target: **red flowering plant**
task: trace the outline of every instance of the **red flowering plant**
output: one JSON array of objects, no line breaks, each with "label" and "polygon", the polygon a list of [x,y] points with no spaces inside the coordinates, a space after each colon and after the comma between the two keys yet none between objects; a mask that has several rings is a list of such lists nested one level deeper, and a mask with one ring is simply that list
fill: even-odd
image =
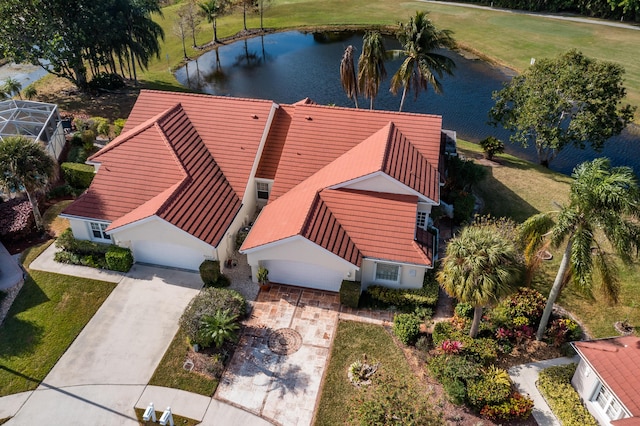
[{"label": "red flowering plant", "polygon": [[440,350],[446,354],[457,354],[461,351],[462,347],[462,343],[459,341],[447,339],[448,340],[443,341]]}]

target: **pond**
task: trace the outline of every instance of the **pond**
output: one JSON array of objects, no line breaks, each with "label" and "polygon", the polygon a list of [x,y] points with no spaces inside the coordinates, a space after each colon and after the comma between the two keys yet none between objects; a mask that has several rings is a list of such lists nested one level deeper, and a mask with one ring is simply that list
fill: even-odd
[{"label": "pond", "polygon": [[[195,91],[224,96],[247,97],[273,100],[279,103],[293,103],[308,97],[320,104],[354,107],[353,102],[347,98],[340,84],[339,67],[344,48],[351,44],[356,48],[356,61],[362,45],[362,33],[310,33],[291,31],[266,35],[225,45],[204,54],[175,72],[175,76],[179,82]],[[443,115],[443,128],[455,130],[460,138],[476,142],[492,134],[506,142],[506,151],[536,162],[535,150],[508,143],[509,133],[499,127],[495,128],[487,124],[487,113],[493,105],[492,92],[501,88],[514,74],[511,70],[495,66],[473,57],[466,57],[451,51],[442,51],[456,62],[455,75],[442,78],[444,94],[438,95],[430,88],[415,100],[412,94],[407,95],[404,111]],[[566,148],[551,164],[552,169],[568,174],[580,162],[600,156],[608,156],[614,165],[629,165],[640,173],[640,160],[639,151],[640,133],[635,126],[634,131],[626,131],[621,135],[610,140],[602,153],[598,154],[589,149]],[[388,77],[381,86],[374,105],[375,109],[398,110],[401,93],[394,97],[389,91],[390,78],[400,65],[401,60],[387,62]],[[391,49],[400,47],[393,37],[385,37],[385,48]],[[359,98],[360,108],[369,108],[369,100]]]}]

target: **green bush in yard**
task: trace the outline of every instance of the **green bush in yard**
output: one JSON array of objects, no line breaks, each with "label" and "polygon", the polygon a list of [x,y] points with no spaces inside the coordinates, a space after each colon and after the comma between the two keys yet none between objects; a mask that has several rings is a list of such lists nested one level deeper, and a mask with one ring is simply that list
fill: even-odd
[{"label": "green bush in yard", "polygon": [[413,314],[397,314],[394,316],[393,327],[393,331],[400,341],[406,345],[415,343],[420,333],[420,319]]},{"label": "green bush in yard", "polygon": [[105,259],[107,268],[108,269],[121,272],[128,272],[131,268],[134,262],[134,259],[130,249],[116,246],[111,246],[105,255]]},{"label": "green bush in yard", "polygon": [[81,256],[86,255],[100,255],[104,256],[112,246],[111,244],[99,243],[86,240],[79,240],[74,237],[71,229],[69,228],[60,235],[56,241],[56,247],[63,249],[63,250],[71,252]]},{"label": "green bush in yard", "polygon": [[435,306],[438,297],[437,286],[435,286],[435,290],[430,286],[425,287],[418,289],[396,289],[376,285],[368,287],[367,291],[372,298],[384,303],[399,307],[423,305],[424,306]]},{"label": "green bush in yard", "polygon": [[568,365],[555,366],[542,370],[539,374],[537,384],[538,388],[547,401],[551,409],[564,426],[597,426],[598,424],[582,403],[578,394],[570,383],[572,377],[575,372],[577,364],[566,364]]},{"label": "green bush in yard", "polygon": [[346,306],[356,309],[358,308],[359,301],[361,293],[361,281],[353,281],[343,280],[341,285],[339,294],[340,298],[340,303]]},{"label": "green bush in yard", "polygon": [[463,318],[467,318],[472,319],[474,314],[474,308],[471,304],[462,302],[461,302],[456,305],[455,310],[455,314],[460,317]]},{"label": "green bush in yard", "polygon": [[211,287],[203,289],[199,294],[195,296],[186,309],[180,319],[180,325],[190,339],[194,343],[198,341],[198,334],[201,326],[203,316],[214,316],[216,312],[228,310],[228,314],[236,317],[241,321],[246,315],[246,302],[243,296],[236,291],[229,289]]},{"label": "green bush in yard", "polygon": [[224,287],[229,285],[227,281],[221,279],[222,274],[220,268],[220,262],[212,260],[206,260],[201,263],[199,269],[200,275],[205,287]]},{"label": "green bush in yard", "polygon": [[455,331],[453,327],[450,322],[446,321],[437,322],[434,326],[432,336],[433,344],[437,347],[441,345],[443,341],[451,338]]},{"label": "green bush in yard", "polygon": [[61,168],[65,181],[71,186],[75,188],[85,189],[89,187],[95,175],[93,166],[85,164],[65,162],[61,164]]},{"label": "green bush in yard", "polygon": [[467,395],[468,401],[473,408],[479,410],[486,405],[494,405],[499,404],[507,400],[511,394],[512,383],[506,370],[491,366],[481,377],[467,384]]}]

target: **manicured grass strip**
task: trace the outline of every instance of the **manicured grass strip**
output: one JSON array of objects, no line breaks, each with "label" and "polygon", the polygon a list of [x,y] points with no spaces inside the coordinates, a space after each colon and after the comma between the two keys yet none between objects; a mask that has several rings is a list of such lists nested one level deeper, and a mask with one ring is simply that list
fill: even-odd
[{"label": "manicured grass strip", "polygon": [[212,396],[219,382],[194,372],[192,372],[182,369],[189,347],[186,334],[180,329],[175,336],[148,384],[151,385],[167,387],[191,392],[207,396]]},{"label": "manicured grass strip", "polygon": [[[12,306],[0,330],[0,396],[2,396],[35,389],[66,350],[115,287],[114,283],[105,282],[36,271],[30,271],[24,285]],[[29,250],[24,259],[26,266],[51,243],[49,242]]]},{"label": "manicured grass strip", "polygon": [[[419,386],[418,380],[412,372],[400,348],[396,345],[391,336],[382,326],[355,322],[340,321],[338,327],[324,381],[319,405],[316,415],[315,426],[344,424],[352,418],[354,408],[364,399],[366,394],[373,394],[376,386],[383,393],[396,386],[386,387],[393,384],[401,384],[405,387],[403,397],[412,397],[416,400],[426,398],[424,389]],[[347,372],[349,365],[362,357],[364,353],[370,362],[379,361],[380,365],[378,370],[373,377],[374,382],[371,386],[359,389],[354,387],[348,379]],[[438,424],[436,419],[433,424]]]},{"label": "manicured grass strip", "polygon": [[43,215],[43,220],[47,229],[54,235],[58,236],[66,229],[69,227],[69,223],[68,219],[57,217],[65,208],[71,204],[75,200],[63,200],[50,207]]}]

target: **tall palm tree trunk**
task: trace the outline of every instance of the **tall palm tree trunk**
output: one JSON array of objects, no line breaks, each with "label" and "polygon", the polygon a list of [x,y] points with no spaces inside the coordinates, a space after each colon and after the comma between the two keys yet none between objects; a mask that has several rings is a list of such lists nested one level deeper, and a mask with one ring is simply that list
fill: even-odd
[{"label": "tall palm tree trunk", "polygon": [[402,98],[401,96],[401,101],[399,109],[399,112],[402,112],[403,106],[405,101],[407,90],[407,85],[405,85],[403,91]]},{"label": "tall palm tree trunk", "polygon": [[572,246],[571,235],[569,241],[565,250],[553,285],[550,292],[536,335],[536,340],[540,341],[543,337],[552,312],[553,306],[562,288],[562,284],[564,280],[564,277],[569,267]]},{"label": "tall palm tree trunk", "polygon": [[481,320],[483,311],[483,307],[481,306],[475,306],[474,309],[474,315],[470,331],[469,333],[470,337],[474,338],[476,337],[478,333]]},{"label": "tall palm tree trunk", "polygon": [[32,206],[32,210],[36,226],[38,230],[38,231],[42,231],[44,228],[43,224],[43,220],[37,204],[37,200],[35,200],[32,196],[29,191],[25,190],[25,192],[29,201]]}]

